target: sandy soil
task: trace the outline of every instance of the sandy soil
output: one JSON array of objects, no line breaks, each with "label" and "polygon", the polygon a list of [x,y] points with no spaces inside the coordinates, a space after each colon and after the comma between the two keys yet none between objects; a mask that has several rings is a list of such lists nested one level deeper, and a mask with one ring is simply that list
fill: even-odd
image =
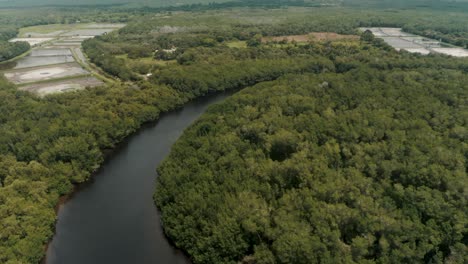
[{"label": "sandy soil", "polygon": [[468,50],[461,48],[433,48],[433,49],[435,52],[444,54],[456,57],[468,57]]},{"label": "sandy soil", "polygon": [[94,77],[85,77],[83,78],[79,78],[68,80],[55,82],[51,82],[38,84],[33,84],[20,87],[21,90],[32,92],[44,96],[50,94],[70,91],[83,89],[87,87],[94,87],[99,86],[103,84],[103,82],[99,80]]},{"label": "sandy soil", "polygon": [[409,33],[403,32],[401,28],[381,28],[375,27],[373,28],[360,28],[361,31],[365,31],[368,30],[372,31],[375,36],[378,37],[386,37],[384,36],[393,37],[410,37],[417,36]]},{"label": "sandy soil", "polygon": [[308,34],[311,35],[314,41],[325,41],[344,40],[357,40],[361,37],[354,35],[344,35],[335,33],[325,32],[314,32],[316,33],[312,33]]},{"label": "sandy soil", "polygon": [[397,37],[385,37],[383,38],[385,42],[395,48],[404,49],[415,49],[424,48],[424,45],[410,41]]},{"label": "sandy soil", "polygon": [[5,77],[12,82],[16,84],[20,84],[54,79],[88,74],[90,73],[83,69],[77,64],[75,63],[66,64],[56,65],[46,67],[34,68],[30,68],[14,71],[6,72]]},{"label": "sandy soil", "polygon": [[405,50],[411,53],[419,53],[425,55],[431,54],[429,53],[431,52],[427,49],[423,48],[406,48]]}]

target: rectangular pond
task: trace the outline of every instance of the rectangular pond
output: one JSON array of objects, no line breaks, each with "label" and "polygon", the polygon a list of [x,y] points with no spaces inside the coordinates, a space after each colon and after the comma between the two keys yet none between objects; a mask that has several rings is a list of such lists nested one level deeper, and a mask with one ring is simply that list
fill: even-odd
[{"label": "rectangular pond", "polygon": [[46,49],[35,49],[31,51],[30,56],[35,56],[33,57],[42,56],[65,56],[72,55],[72,54],[71,50],[67,49],[58,49],[48,48]]},{"label": "rectangular pond", "polygon": [[58,56],[28,56],[21,59],[17,61],[17,63],[14,69],[19,69],[50,65],[66,63],[74,62],[75,61],[72,55],[67,55],[65,56],[62,55]]},{"label": "rectangular pond", "polygon": [[361,31],[369,30],[373,33],[375,37],[383,39],[385,42],[397,50],[404,50],[413,53],[419,53],[425,55],[432,53],[438,53],[452,56],[457,57],[468,57],[468,50],[464,49],[460,47],[456,47],[440,41],[404,32],[401,28],[378,28],[375,27],[371,28],[360,28]]}]

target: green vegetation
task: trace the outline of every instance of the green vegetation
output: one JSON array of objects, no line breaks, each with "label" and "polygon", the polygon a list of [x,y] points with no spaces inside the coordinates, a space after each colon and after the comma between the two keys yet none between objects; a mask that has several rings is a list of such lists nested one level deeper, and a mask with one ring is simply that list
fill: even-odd
[{"label": "green vegetation", "polygon": [[[0,26],[0,62],[6,61],[18,56],[27,51],[30,47],[28,43],[23,42],[13,43],[9,43],[8,40],[15,37],[17,33],[17,29],[11,25],[5,24]],[[0,22],[3,22],[1,18],[0,17]]]},{"label": "green vegetation", "polygon": [[373,63],[375,56],[369,56],[364,45],[361,51],[347,60],[355,68],[343,74],[336,73],[292,75],[246,89],[225,102],[213,107],[189,129],[173,148],[171,155],[159,169],[158,188],[154,198],[161,209],[165,231],[172,240],[191,255],[196,263],[466,263],[468,214],[466,207],[467,173],[467,112],[468,80],[467,71],[444,69],[435,60],[428,64],[422,59],[409,56],[387,57],[383,51],[378,57],[386,66]]},{"label": "green vegetation", "polygon": [[226,45],[231,48],[245,48],[247,47],[247,43],[244,41],[229,41],[231,42],[227,42]]},{"label": "green vegetation", "polygon": [[[55,219],[54,208],[59,201],[59,197],[70,193],[74,184],[86,181],[99,166],[103,159],[103,152],[113,147],[124,138],[138,129],[143,123],[156,120],[160,112],[165,112],[180,106],[191,99],[212,92],[235,88],[265,80],[272,80],[286,73],[303,72],[318,72],[333,66],[327,59],[316,60],[303,58],[297,63],[283,50],[279,59],[275,50],[252,55],[259,51],[253,50],[243,54],[242,64],[235,53],[230,54],[233,64],[229,67],[217,69],[215,63],[219,64],[223,54],[236,51],[224,46],[218,58],[203,66],[211,71],[211,78],[203,78],[188,71],[195,65],[181,59],[179,64],[175,63],[169,64],[176,72],[162,70],[157,78],[146,81],[133,68],[127,72],[137,80],[138,89],[134,88],[135,84],[128,85],[120,84],[60,95],[49,96],[42,99],[28,93],[18,91],[4,80],[0,80],[0,222],[2,229],[0,244],[0,263],[38,263],[44,254],[43,246],[52,236]],[[89,57],[94,58],[94,44],[101,45],[101,41],[89,41],[87,49]],[[206,51],[199,56],[209,57],[212,51],[203,46],[193,48]],[[130,56],[136,61],[148,62],[130,55],[112,59],[125,61]],[[229,78],[233,83],[224,83],[222,78]],[[187,36],[183,42],[190,42],[191,36]],[[204,82],[204,87],[198,87],[198,82]],[[165,45],[162,41],[156,45]],[[267,67],[271,61],[273,67]],[[116,74],[126,73],[120,70]],[[105,58],[100,63],[106,64]],[[165,81],[158,80],[164,76]],[[117,42],[115,47],[120,48]],[[103,49],[106,54],[109,50]]]},{"label": "green vegetation", "polygon": [[25,92],[20,92],[3,80],[0,80],[0,190],[0,222],[2,227],[0,245],[0,263],[38,263],[44,254],[43,247],[52,236],[55,219],[54,208],[60,196],[68,194],[72,191],[73,184],[85,181],[99,166],[103,159],[103,150],[113,147],[125,137],[139,128],[142,123],[155,120],[161,111],[166,111],[180,105],[181,100],[174,91],[165,87],[157,87],[142,90],[130,89],[120,86],[96,88],[81,92],[52,96],[42,99]]},{"label": "green vegetation", "polygon": [[[176,244],[189,252],[196,263],[215,263],[243,261],[249,263],[375,262],[380,263],[431,262],[463,263],[466,250],[466,116],[467,60],[435,55],[425,57],[397,52],[378,40],[275,45],[259,43],[259,38],[323,31],[352,34],[361,26],[400,26],[419,34],[446,36],[451,43],[467,41],[466,13],[407,10],[359,10],[347,8],[305,8],[303,2],[291,3],[297,7],[276,9],[276,1],[266,8],[249,9],[238,6],[265,5],[261,0],[238,3],[186,6],[173,10],[203,10],[199,12],[173,12],[150,9],[63,8],[30,10],[0,10],[0,37],[3,42],[15,36],[21,27],[76,22],[128,22],[128,26],[116,32],[84,42],[83,47],[91,61],[116,80],[107,86],[40,98],[19,90],[0,78],[0,263],[38,263],[44,254],[43,247],[52,236],[55,217],[54,209],[60,196],[69,194],[75,184],[87,181],[103,160],[105,150],[112,148],[146,122],[157,120],[159,114],[179,107],[189,100],[212,93],[259,84],[210,111],[206,117],[193,126],[176,146],[170,158],[161,168],[160,186],[155,198],[162,210],[165,230]],[[52,25],[41,27],[46,33],[54,29]]]},{"label": "green vegetation", "polygon": [[29,43],[25,42],[18,42],[12,43],[4,41],[4,42],[0,41],[0,62],[6,61],[16,57],[26,52],[30,49],[30,47]]}]

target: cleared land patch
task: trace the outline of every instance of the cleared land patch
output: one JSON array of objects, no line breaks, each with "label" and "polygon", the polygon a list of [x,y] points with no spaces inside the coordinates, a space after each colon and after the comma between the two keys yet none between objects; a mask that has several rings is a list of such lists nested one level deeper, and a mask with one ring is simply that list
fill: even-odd
[{"label": "cleared land patch", "polygon": [[19,37],[45,37],[43,36],[52,37],[56,37],[61,35],[66,34],[71,31],[85,29],[111,29],[113,30],[121,28],[126,24],[109,24],[105,23],[101,24],[93,23],[87,23],[83,24],[79,23],[74,24],[55,24],[43,25],[27,27],[20,29],[19,33]]},{"label": "cleared land patch", "polygon": [[8,41],[13,42],[17,42],[22,41],[27,42],[32,46],[36,46],[45,42],[53,40],[53,38],[15,38]]},{"label": "cleared land patch", "polygon": [[125,26],[124,24],[96,24],[98,23],[84,24],[77,23],[64,25],[58,24],[36,26],[20,29],[19,37],[9,41],[27,41],[34,47],[27,56],[14,61],[3,67],[5,77],[10,81],[22,87],[20,89],[36,93],[42,96],[52,93],[62,92],[102,85],[102,81],[98,79],[102,77],[99,72],[92,69],[87,62],[86,58],[81,51],[81,47],[82,41],[96,36],[105,34]]},{"label": "cleared land patch", "polygon": [[36,84],[26,85],[19,88],[20,90],[32,92],[37,94],[43,96],[50,94],[65,92],[82,89],[85,87],[94,87],[99,86],[104,83],[98,79],[94,77],[81,77],[83,78],[78,78],[67,80],[52,82]]},{"label": "cleared land patch", "polygon": [[435,52],[444,54],[456,57],[468,57],[468,51],[467,49],[459,48],[433,48],[433,49]]},{"label": "cleared land patch", "polygon": [[377,38],[381,38],[388,44],[394,48],[398,51],[403,50],[413,53],[419,53],[425,55],[432,53],[437,53],[444,54],[456,57],[468,57],[468,50],[464,49],[460,47],[455,47],[446,43],[441,42],[441,41],[423,37],[405,32],[400,28],[375,28],[360,28],[361,31],[371,31]]},{"label": "cleared land patch", "polygon": [[85,75],[90,73],[85,70],[75,63],[71,63],[69,64],[55,65],[46,67],[28,68],[10,72],[6,72],[5,75],[7,79],[16,84],[21,84],[37,82],[75,76],[80,76]]},{"label": "cleared land patch", "polygon": [[299,42],[320,41],[318,42],[326,41],[349,40],[358,40],[360,36],[352,35],[345,35],[329,32],[312,32],[312,33],[301,35],[278,36],[274,37],[265,37],[261,39],[263,43],[274,41],[272,42],[278,42],[285,41],[290,42],[294,41]]},{"label": "cleared land patch", "polygon": [[61,36],[93,36],[102,35],[110,32],[116,29],[79,29],[81,30],[76,30],[67,32],[62,34]]}]

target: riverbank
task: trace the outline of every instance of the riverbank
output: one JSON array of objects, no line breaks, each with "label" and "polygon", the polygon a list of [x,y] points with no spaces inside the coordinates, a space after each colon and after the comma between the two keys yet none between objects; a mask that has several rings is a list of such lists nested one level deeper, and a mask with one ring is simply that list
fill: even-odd
[{"label": "riverbank", "polygon": [[[132,139],[147,130],[153,128],[159,124],[161,120],[173,115],[175,115],[186,108],[192,105],[205,102],[217,102],[247,87],[238,87],[227,91],[209,92],[197,98],[191,99],[187,98],[184,102],[175,105],[165,112],[159,112],[157,118],[142,123],[136,131],[124,137],[123,140],[116,144],[115,148],[101,150],[104,156],[104,160],[96,171],[92,172],[91,176],[84,182],[78,184],[74,184],[73,190],[69,193],[60,197],[58,202],[55,207],[55,211],[58,216],[54,225],[54,235],[45,246],[45,252],[49,252],[55,236],[57,235],[57,225],[60,220],[60,215],[61,209],[67,205],[67,203],[71,201],[82,192],[88,190],[88,188],[93,188],[93,184],[100,179],[105,166],[111,162],[113,158],[126,148]],[[165,242],[169,244],[173,249],[178,251],[173,243],[164,232],[161,224],[159,224]],[[159,219],[159,211],[154,203],[152,198],[154,190],[154,184],[150,191],[150,199],[152,207],[157,211]],[[42,264],[55,263],[50,261],[47,253],[40,262]],[[155,162],[151,162],[152,170],[155,174],[157,165]],[[188,260],[188,255],[184,251],[184,255]],[[196,112],[199,117],[203,112]],[[109,241],[106,237],[105,241],[100,241],[103,243]],[[166,154],[170,153],[168,147]],[[203,109],[205,108],[212,103],[204,106]],[[157,223],[162,223],[158,219]],[[187,122],[187,126],[191,125]],[[174,137],[172,141],[176,141]],[[153,180],[157,179],[153,176]],[[178,133],[181,134],[182,130]],[[188,111],[192,113],[194,111]]]},{"label": "riverbank", "polygon": [[[159,212],[153,202],[152,198],[154,190],[156,167],[166,156],[170,150],[173,143],[183,131],[188,126],[204,112],[207,107],[218,102],[231,95],[234,91],[219,93],[194,100],[177,109],[160,115],[157,121],[143,124],[139,130],[125,139],[110,152],[106,153],[106,158],[99,170],[94,173],[87,182],[76,186],[73,193],[61,201],[58,220],[56,224],[57,231],[53,241],[49,244],[47,257],[41,263],[153,263],[160,258],[162,254],[167,261],[162,263],[190,263],[182,252],[175,250],[172,243],[168,241],[160,224]],[[122,247],[118,251],[114,248],[116,241]],[[115,252],[119,257],[110,257],[110,252]],[[101,249],[101,253],[91,253],[97,248]],[[75,243],[84,240],[88,240],[87,244]],[[142,228],[149,228],[142,233],[138,232]],[[129,262],[134,257],[141,261]],[[140,252],[141,258],[137,257],[134,252]],[[133,242],[128,244],[124,240]],[[113,218],[112,222],[106,221]],[[154,234],[149,236],[142,234]]]}]

